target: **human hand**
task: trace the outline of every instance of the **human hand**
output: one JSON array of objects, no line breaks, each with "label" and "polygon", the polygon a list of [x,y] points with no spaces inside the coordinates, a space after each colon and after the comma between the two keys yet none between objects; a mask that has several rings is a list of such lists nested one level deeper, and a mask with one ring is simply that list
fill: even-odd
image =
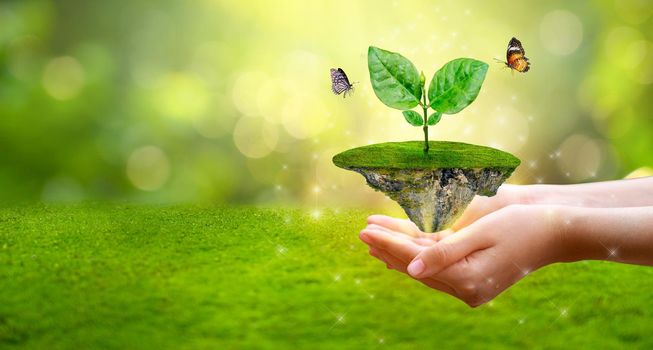
[{"label": "human hand", "polygon": [[[532,186],[518,185],[502,184],[495,195],[490,197],[484,196],[475,196],[471,203],[467,207],[461,216],[453,225],[452,228],[455,231],[467,226],[482,217],[510,205],[519,204],[527,204],[534,200],[543,200],[539,198],[532,198],[534,191],[532,191]],[[546,192],[537,191],[537,197],[543,197]]]},{"label": "human hand", "polygon": [[492,205],[479,206],[477,211],[487,210],[491,213],[470,221],[458,231],[447,230],[432,234],[423,233],[413,224],[406,220],[396,219],[385,216],[373,215],[368,218],[368,225],[360,234],[361,240],[369,245],[371,255],[385,262],[388,267],[405,273],[432,288],[447,293],[474,307],[478,306],[492,299],[534,270],[551,263],[565,260],[563,214],[567,207],[544,205],[510,205],[491,211]]}]

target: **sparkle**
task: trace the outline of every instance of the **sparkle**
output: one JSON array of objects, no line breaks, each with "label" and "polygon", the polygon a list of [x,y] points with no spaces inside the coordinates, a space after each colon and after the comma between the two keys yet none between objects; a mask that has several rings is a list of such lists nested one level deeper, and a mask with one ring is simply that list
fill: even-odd
[{"label": "sparkle", "polygon": [[560,310],[560,317],[567,317],[568,315],[568,310],[567,308],[563,308],[561,309]]},{"label": "sparkle", "polygon": [[282,167],[283,170],[287,170],[288,169],[288,165],[284,164]]},{"label": "sparkle", "polygon": [[289,223],[291,220],[291,218],[289,217],[285,217],[284,221],[285,223]]},{"label": "sparkle", "polygon": [[616,257],[618,253],[618,252],[617,248],[611,248],[613,249],[608,249],[609,255],[611,257]]},{"label": "sparkle", "polygon": [[321,215],[321,211],[317,209],[312,211],[311,216],[315,219],[319,219]]},{"label": "sparkle", "polygon": [[571,224],[571,220],[567,219],[564,221],[565,225],[570,225]]},{"label": "sparkle", "polygon": [[538,183],[539,184],[543,183],[543,178],[539,177],[536,179],[537,184]]},{"label": "sparkle", "polygon": [[529,167],[532,168],[536,168],[537,166],[537,162],[536,160],[533,160],[529,161]]},{"label": "sparkle", "polygon": [[275,189],[278,191],[282,190],[282,186],[281,185],[277,185],[276,184]]},{"label": "sparkle", "polygon": [[522,318],[518,320],[518,324],[523,325],[525,323],[525,319],[523,318]]},{"label": "sparkle", "polygon": [[285,255],[286,251],[287,253],[287,248],[281,245],[278,245],[276,249],[277,253],[277,254],[281,255]]},{"label": "sparkle", "polygon": [[359,279],[355,279],[355,283],[356,285],[360,285],[361,284],[361,280]]},{"label": "sparkle", "polygon": [[315,187],[314,185],[313,192],[317,194],[318,193],[322,190],[321,189],[320,187],[316,185]]},{"label": "sparkle", "polygon": [[384,338],[379,338],[378,341],[379,344],[384,344],[385,340]]},{"label": "sparkle", "polygon": [[370,294],[367,296],[371,299],[374,299],[375,297],[375,295],[374,294]]},{"label": "sparkle", "polygon": [[341,275],[339,274],[335,274],[337,275],[334,275],[333,279],[335,282],[339,282],[341,279]]},{"label": "sparkle", "polygon": [[340,314],[336,316],[336,324],[340,324],[345,323],[345,314]]}]

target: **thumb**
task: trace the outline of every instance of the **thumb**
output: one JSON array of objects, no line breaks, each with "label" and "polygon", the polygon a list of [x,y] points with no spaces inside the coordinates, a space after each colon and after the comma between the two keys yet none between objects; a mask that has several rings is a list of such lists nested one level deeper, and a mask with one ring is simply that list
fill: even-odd
[{"label": "thumb", "polygon": [[407,268],[409,274],[416,278],[420,278],[427,277],[439,272],[454,263],[474,252],[478,250],[486,248],[490,245],[486,235],[482,231],[474,230],[474,224],[450,235],[428,248],[421,251],[412,261]]}]

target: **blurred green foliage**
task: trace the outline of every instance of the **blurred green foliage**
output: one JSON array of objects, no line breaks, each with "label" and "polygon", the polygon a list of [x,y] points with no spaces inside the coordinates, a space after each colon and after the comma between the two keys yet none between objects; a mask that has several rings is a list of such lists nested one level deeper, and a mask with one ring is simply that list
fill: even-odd
[{"label": "blurred green foliage", "polygon": [[[373,96],[367,72],[365,51],[370,44],[401,53],[427,71],[433,71],[455,57],[469,57],[487,61],[504,57],[508,40],[513,36],[520,38],[533,65],[527,74],[512,74],[498,64],[491,66],[477,101],[458,115],[443,119],[430,139],[461,141],[501,148],[519,156],[524,161],[511,180],[517,183],[590,181],[620,177],[641,166],[653,166],[653,125],[651,88],[653,81],[653,3],[639,0],[583,2],[554,1],[530,3],[516,11],[512,1],[333,1],[329,2],[204,0],[192,1],[9,1],[0,2],[0,201],[62,201],[116,199],[163,202],[187,201],[297,203],[313,205],[387,205],[378,194],[370,193],[360,179],[331,165],[331,156],[345,149],[374,142],[420,140],[420,132],[402,121],[402,116],[388,110]],[[353,81],[359,81],[355,95],[345,100],[332,95],[329,88],[329,68],[342,67]]]}]

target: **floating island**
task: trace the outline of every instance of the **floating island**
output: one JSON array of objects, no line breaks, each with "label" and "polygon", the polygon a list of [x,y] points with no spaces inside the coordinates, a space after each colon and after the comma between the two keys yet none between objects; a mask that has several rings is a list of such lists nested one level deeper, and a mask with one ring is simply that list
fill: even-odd
[{"label": "floating island", "polygon": [[488,147],[457,142],[441,141],[429,141],[429,152],[425,154],[422,150],[423,141],[408,141],[406,142],[392,142],[368,145],[348,150],[333,156],[333,162],[336,166],[359,173],[364,176],[369,186],[384,193],[399,204],[410,218],[423,232],[435,232],[448,227],[459,217],[475,195],[494,196],[498,188],[512,173],[520,163],[519,159],[507,152]]}]

